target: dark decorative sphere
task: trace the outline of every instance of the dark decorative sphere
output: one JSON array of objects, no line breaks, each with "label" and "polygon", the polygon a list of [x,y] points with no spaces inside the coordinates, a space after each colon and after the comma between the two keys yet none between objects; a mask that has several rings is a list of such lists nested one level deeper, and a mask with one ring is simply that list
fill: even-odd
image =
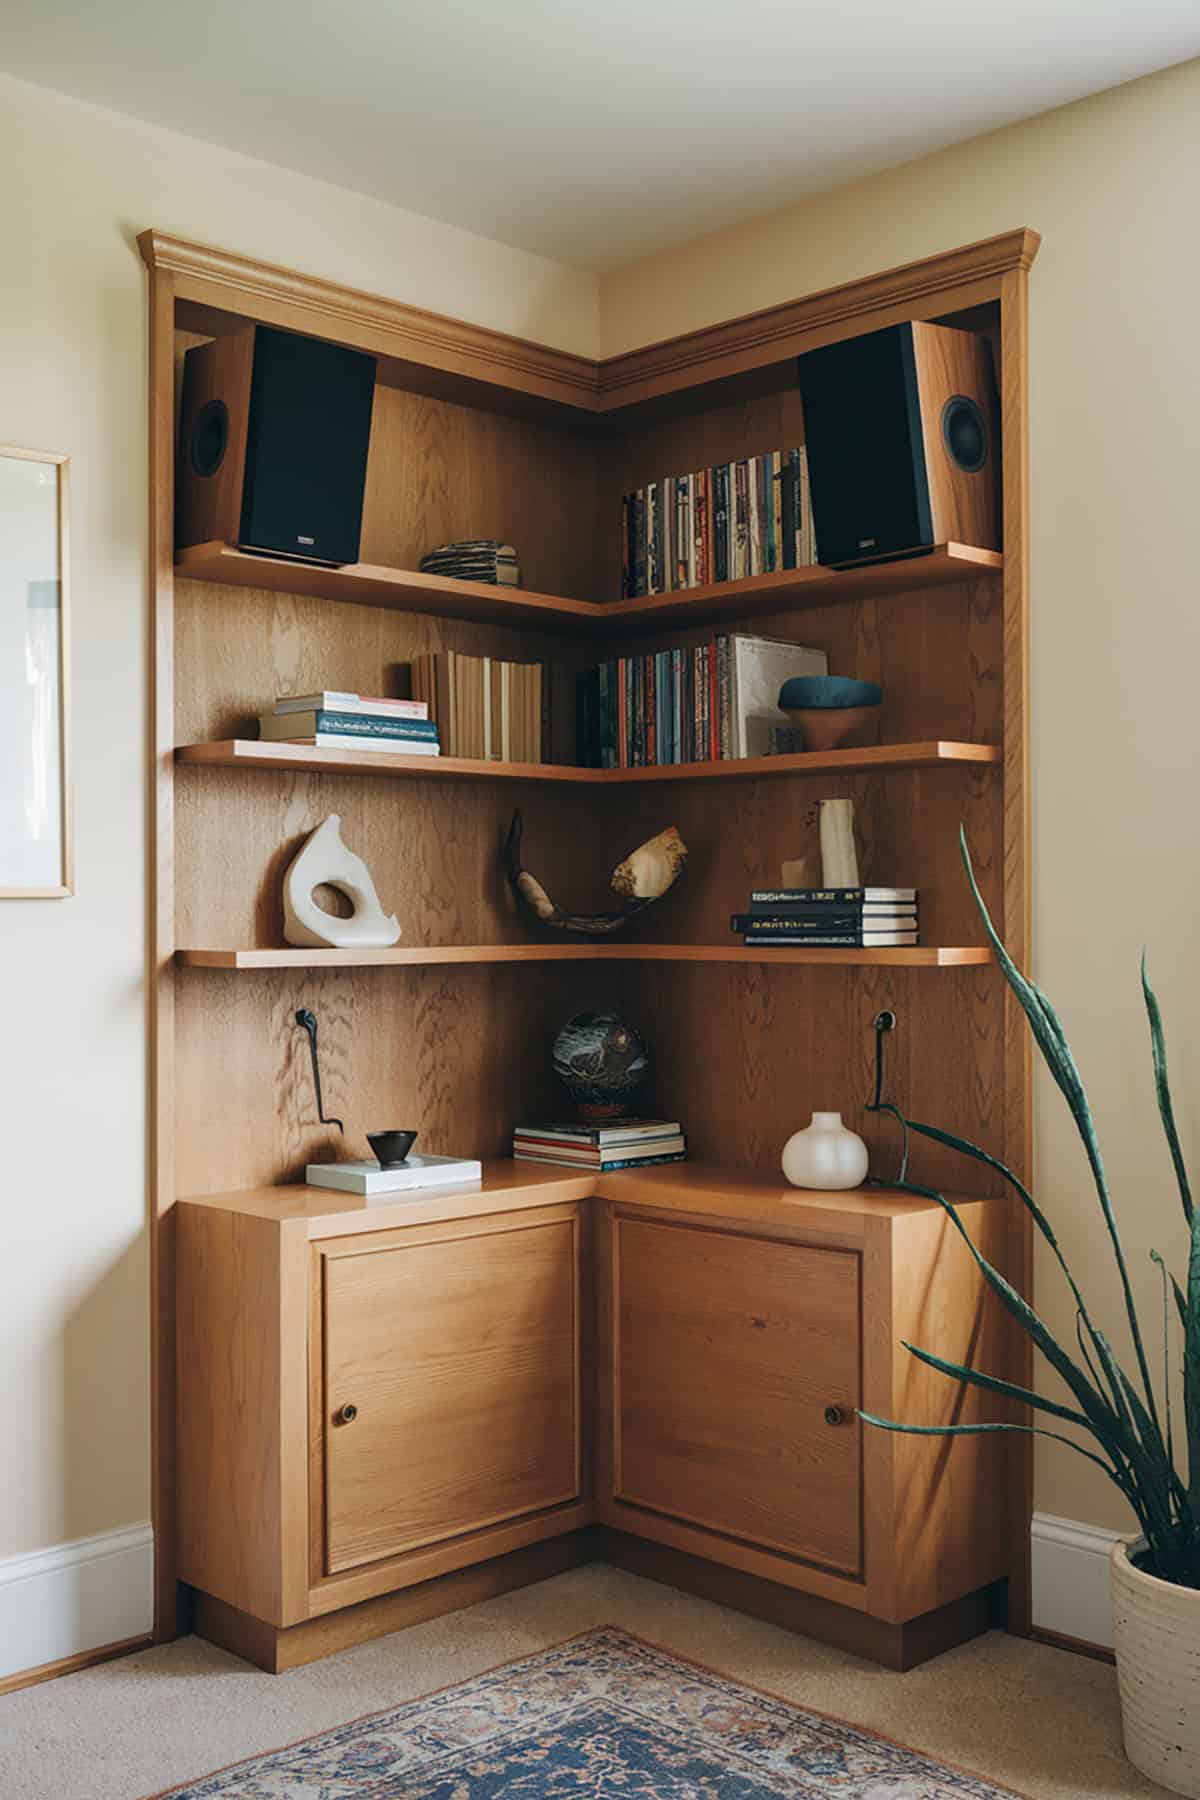
[{"label": "dark decorative sphere", "polygon": [[648,1075],[649,1059],[644,1041],[630,1025],[613,1013],[582,1013],[569,1020],[556,1037],[552,1051],[553,1068],[573,1101],[586,1117],[619,1116],[626,1111]]}]

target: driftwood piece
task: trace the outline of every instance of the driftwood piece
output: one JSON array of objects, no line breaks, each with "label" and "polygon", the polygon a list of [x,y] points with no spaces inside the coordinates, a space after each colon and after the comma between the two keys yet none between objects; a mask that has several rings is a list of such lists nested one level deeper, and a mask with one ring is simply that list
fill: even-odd
[{"label": "driftwood piece", "polygon": [[591,935],[605,935],[618,931],[669,890],[687,863],[687,850],[674,825],[646,841],[615,867],[609,883],[615,892],[625,897],[625,904],[618,910],[588,914],[568,913],[552,900],[539,880],[521,864],[523,825],[519,809],[513,815],[504,849],[505,870],[514,893],[540,923],[554,928]]}]

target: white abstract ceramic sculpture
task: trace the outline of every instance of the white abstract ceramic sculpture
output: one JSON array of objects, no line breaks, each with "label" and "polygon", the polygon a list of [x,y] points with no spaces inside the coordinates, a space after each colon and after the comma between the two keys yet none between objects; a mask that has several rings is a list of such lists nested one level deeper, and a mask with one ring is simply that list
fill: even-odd
[{"label": "white abstract ceramic sculpture", "polygon": [[782,1156],[782,1171],[791,1185],[818,1190],[841,1190],[855,1188],[861,1185],[867,1173],[869,1160],[867,1148],[862,1138],[845,1127],[839,1112],[814,1112],[810,1126],[795,1133],[785,1145]]},{"label": "white abstract ceramic sculpture", "polygon": [[[345,845],[340,834],[340,815],[329,815],[308,839],[288,869],[283,882],[284,934],[286,942],[297,947],[385,947],[395,944],[402,934],[396,915],[385,916],[369,871],[364,861]],[[323,910],[314,900],[314,890],[323,884],[335,888],[351,902],[354,910],[350,918],[337,918]]]}]

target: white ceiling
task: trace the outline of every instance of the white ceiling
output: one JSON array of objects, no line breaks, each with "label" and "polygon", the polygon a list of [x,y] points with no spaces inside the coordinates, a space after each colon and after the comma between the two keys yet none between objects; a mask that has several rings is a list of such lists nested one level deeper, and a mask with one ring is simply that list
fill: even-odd
[{"label": "white ceiling", "polygon": [[344,186],[568,263],[602,272],[654,250],[1200,54],[1198,0],[655,0],[187,0],[0,0],[0,70]]}]

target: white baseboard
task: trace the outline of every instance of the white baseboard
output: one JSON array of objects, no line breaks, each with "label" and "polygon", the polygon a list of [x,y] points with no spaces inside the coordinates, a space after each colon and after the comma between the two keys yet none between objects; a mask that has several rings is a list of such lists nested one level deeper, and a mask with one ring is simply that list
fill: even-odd
[{"label": "white baseboard", "polygon": [[1110,1649],[1113,1641],[1108,1559],[1111,1546],[1120,1533],[1037,1513],[1032,1520],[1032,1610],[1034,1627]]},{"label": "white baseboard", "polygon": [[[0,1561],[0,1679],[97,1648],[150,1633],[153,1614],[153,1536],[149,1522]],[[1032,1579],[1033,1623],[1038,1628],[1103,1647],[1113,1645],[1108,1563],[1109,1549],[1119,1533],[1037,1513],[1032,1521]]]},{"label": "white baseboard", "polygon": [[102,1533],[37,1552],[0,1559],[0,1679],[151,1632],[153,1612],[153,1533],[148,1522],[119,1530]]}]

